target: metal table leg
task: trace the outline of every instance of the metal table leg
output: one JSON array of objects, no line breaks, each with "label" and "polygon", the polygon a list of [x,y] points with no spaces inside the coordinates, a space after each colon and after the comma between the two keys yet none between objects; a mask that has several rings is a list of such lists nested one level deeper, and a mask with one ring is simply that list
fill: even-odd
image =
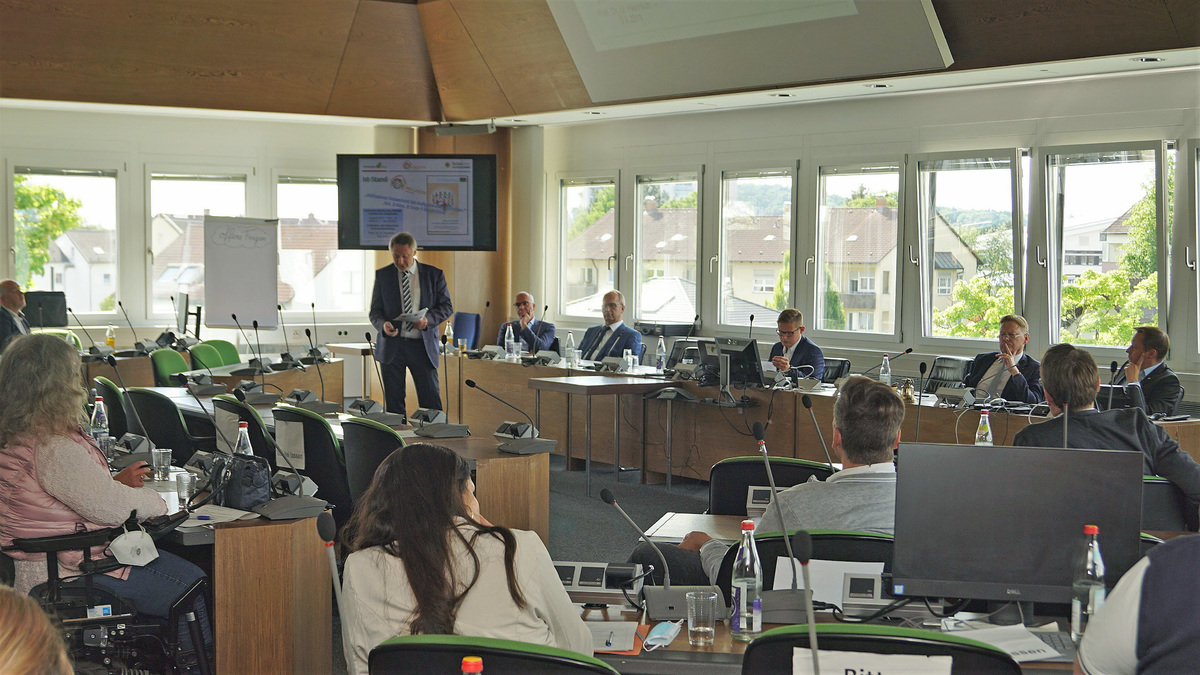
[{"label": "metal table leg", "polygon": [[673,400],[669,398],[666,401],[667,426],[666,424],[666,458],[667,462],[666,473],[666,487],[669,492],[672,487],[672,475],[673,471],[672,452],[672,425],[673,419],[672,412]]},{"label": "metal table leg", "polygon": [[585,478],[586,494],[590,499],[591,459],[592,436],[591,429],[592,422],[591,418],[592,396],[585,396],[586,401],[585,442]]},{"label": "metal table leg", "polygon": [[619,459],[619,447],[620,417],[621,398],[619,394],[614,396],[614,465],[615,481],[619,484],[621,467]]}]

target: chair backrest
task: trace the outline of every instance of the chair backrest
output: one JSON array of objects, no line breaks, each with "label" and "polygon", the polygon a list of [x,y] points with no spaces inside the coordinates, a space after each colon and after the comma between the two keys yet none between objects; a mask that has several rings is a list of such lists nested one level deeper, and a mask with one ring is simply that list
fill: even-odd
[{"label": "chair backrest", "polygon": [[395,450],[406,444],[396,431],[376,421],[363,418],[349,418],[342,421],[343,441],[342,447],[345,459],[348,486],[351,500],[356,501],[369,486],[380,463]]},{"label": "chair backrest", "polygon": [[240,355],[235,345],[227,340],[219,339],[210,339],[199,343],[202,345],[208,345],[215,348],[220,358],[220,365],[230,365],[240,363],[241,361]]},{"label": "chair backrest", "polygon": [[[811,559],[853,562],[870,562],[883,563],[886,571],[891,571],[894,541],[891,536],[877,533],[834,530],[809,530],[813,545]],[[777,560],[788,556],[782,533],[765,532],[754,536],[762,567],[764,580],[774,580]],[[731,597],[730,593],[733,565],[737,552],[737,546],[731,546],[722,560],[715,583],[721,590],[727,602]]]},{"label": "chair backrest", "polygon": [[941,356],[935,359],[924,388],[924,393],[935,393],[941,387],[955,387],[964,380],[967,370],[972,363],[972,359],[963,357]]},{"label": "chair backrest", "polygon": [[190,369],[187,362],[181,354],[172,349],[163,348],[152,351],[150,355],[154,368],[155,386],[172,386],[171,376],[177,373],[184,372]]},{"label": "chair backrest", "polygon": [[276,424],[276,434],[279,435],[279,422],[294,422],[303,424],[304,469],[296,469],[317,483],[317,491],[315,496],[328,502],[333,506],[333,515],[339,527],[350,517],[352,506],[342,448],[328,422],[321,416],[311,411],[287,405],[283,405],[274,409],[273,413]]},{"label": "chair backrest", "polygon": [[1146,531],[1197,531],[1200,519],[1197,504],[1190,501],[1180,488],[1165,478],[1154,476],[1143,476],[1141,530]]},{"label": "chair backrest", "polygon": [[1180,408],[1186,394],[1186,388],[1180,385],[1180,390],[1178,398],[1176,400],[1171,414],[1175,415],[1179,414]]},{"label": "chair backrest", "polygon": [[176,404],[169,398],[159,392],[140,388],[129,388],[128,392],[129,404],[135,408],[146,429],[146,434],[156,448],[170,448],[172,452],[172,460],[175,465],[182,466],[198,449],[213,450],[211,445],[201,443],[189,433],[181,412]]},{"label": "chair backrest", "polygon": [[[815,628],[820,649],[825,650],[945,656],[952,657],[951,673],[955,675],[986,673],[1019,675],[1022,671],[1019,664],[1004,651],[990,645],[956,635],[927,630],[865,624],[817,624]],[[805,625],[793,625],[767,631],[748,645],[744,654],[742,670],[743,675],[762,673],[791,672],[793,648],[809,646],[809,627]]]},{"label": "chair backrest", "polygon": [[190,350],[193,369],[203,369],[214,368],[225,365],[223,360],[219,352],[213,345],[205,343],[193,345]]},{"label": "chair backrest", "polygon": [[[710,498],[709,513],[715,515],[746,515],[747,488],[751,486],[765,486],[770,485],[762,458],[757,456],[727,458],[718,462],[710,470]],[[769,457],[777,488],[786,488],[805,482],[814,475],[822,481],[834,473],[827,464],[798,459],[781,457]]]},{"label": "chair backrest", "polygon": [[469,348],[474,349],[478,348],[479,344],[481,329],[481,317],[478,313],[456,312],[453,316],[453,323],[456,340],[467,339]]},{"label": "chair backrest", "polygon": [[[103,397],[108,417],[109,433],[113,438],[118,439],[131,430],[127,417],[125,407],[126,403],[124,395],[118,386],[107,378],[102,376],[97,376],[93,380],[98,395]],[[134,433],[144,434],[134,428]]]},{"label": "chair backrest", "polygon": [[83,349],[81,340],[75,332],[69,329],[59,328],[41,328],[38,332],[54,335],[59,337],[74,345],[77,350]]},{"label": "chair backrest", "polygon": [[824,360],[825,368],[822,378],[823,383],[833,384],[840,378],[848,376],[850,372],[851,364],[850,360],[846,359],[826,357]]},{"label": "chair backrest", "polygon": [[368,658],[369,673],[439,673],[460,672],[462,659],[466,656],[479,656],[483,662],[484,672],[488,675],[508,674],[525,675],[529,673],[574,675],[582,673],[593,673],[603,675],[616,675],[618,671],[602,661],[590,656],[560,648],[502,639],[451,635],[409,635],[389,639],[372,649]]},{"label": "chair backrest", "polygon": [[[277,469],[275,451],[266,439],[267,431],[265,425],[257,411],[252,407],[227,394],[221,394],[213,398],[213,405],[216,410],[236,414],[239,422],[244,421],[248,423],[248,428],[252,449],[254,454],[265,459],[273,472]],[[217,428],[218,439],[222,433],[228,435],[230,431]],[[236,443],[236,434],[228,439],[230,443]]]}]

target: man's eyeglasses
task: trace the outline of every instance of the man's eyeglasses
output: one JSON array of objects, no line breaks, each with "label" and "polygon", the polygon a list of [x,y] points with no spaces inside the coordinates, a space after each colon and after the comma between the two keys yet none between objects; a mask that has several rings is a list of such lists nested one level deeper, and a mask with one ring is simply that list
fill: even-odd
[{"label": "man's eyeglasses", "polygon": [[1001,339],[1009,339],[1014,340],[1020,338],[1025,333],[1005,333],[1001,332],[998,337]]},{"label": "man's eyeglasses", "polygon": [[795,330],[788,331],[776,330],[777,334],[781,337],[783,337],[795,335],[801,331],[797,329]]},{"label": "man's eyeglasses", "polygon": [[523,306],[531,305],[532,303],[528,301],[521,301],[523,302],[518,302],[514,303],[514,308],[519,308]]}]

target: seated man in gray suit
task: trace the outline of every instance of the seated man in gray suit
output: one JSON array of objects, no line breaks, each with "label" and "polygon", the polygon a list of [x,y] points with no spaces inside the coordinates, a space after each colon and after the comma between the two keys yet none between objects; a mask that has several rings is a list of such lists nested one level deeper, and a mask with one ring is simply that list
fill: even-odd
[{"label": "seated man in gray suit", "polygon": [[1176,485],[1194,502],[1200,499],[1200,467],[1162,427],[1151,422],[1141,408],[1118,409],[1101,412],[1093,405],[1101,382],[1094,358],[1086,351],[1065,343],[1050,348],[1043,356],[1042,365],[1043,386],[1053,419],[1026,427],[1014,435],[1014,446],[1063,447],[1062,405],[1065,401],[1069,410],[1067,446],[1075,448],[1131,450],[1143,453],[1144,474],[1164,477]]},{"label": "seated man in gray suit", "polygon": [[518,315],[518,319],[504,324],[500,327],[496,345],[505,346],[505,337],[506,329],[511,326],[514,338],[520,343],[518,349],[527,351],[535,354],[539,351],[550,349],[555,337],[555,328],[554,324],[542,321],[535,316],[536,304],[532,295],[527,292],[520,292],[515,296],[514,305]]},{"label": "seated man in gray suit", "polygon": [[[896,475],[893,460],[905,412],[903,403],[891,386],[857,375],[846,382],[834,407],[834,431],[832,444],[845,467],[823,482],[813,481],[790,487],[777,495],[786,520],[781,526],[773,506],[768,506],[757,528],[758,532],[804,529],[835,529],[893,534]],[[673,583],[685,585],[707,585],[715,582],[721,563],[729,547],[703,532],[692,532],[677,546],[660,546],[671,570]],[[662,584],[661,562],[651,547],[644,543],[637,545],[629,561],[655,567],[654,580]]]}]

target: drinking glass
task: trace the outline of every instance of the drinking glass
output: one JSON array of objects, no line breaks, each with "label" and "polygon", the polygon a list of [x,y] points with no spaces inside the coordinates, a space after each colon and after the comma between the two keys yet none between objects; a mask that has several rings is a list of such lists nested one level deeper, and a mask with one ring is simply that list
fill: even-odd
[{"label": "drinking glass", "polygon": [[686,593],[689,644],[693,646],[708,646],[714,643],[717,602],[718,598],[717,593],[713,591],[694,591]]},{"label": "drinking glass", "polygon": [[153,470],[153,477],[155,481],[164,481],[169,478],[172,455],[172,449],[155,448],[151,450],[151,463]]},{"label": "drinking glass", "polygon": [[176,490],[180,504],[180,508],[185,508],[193,495],[195,486],[195,475],[188,471],[186,471],[175,476]]}]

